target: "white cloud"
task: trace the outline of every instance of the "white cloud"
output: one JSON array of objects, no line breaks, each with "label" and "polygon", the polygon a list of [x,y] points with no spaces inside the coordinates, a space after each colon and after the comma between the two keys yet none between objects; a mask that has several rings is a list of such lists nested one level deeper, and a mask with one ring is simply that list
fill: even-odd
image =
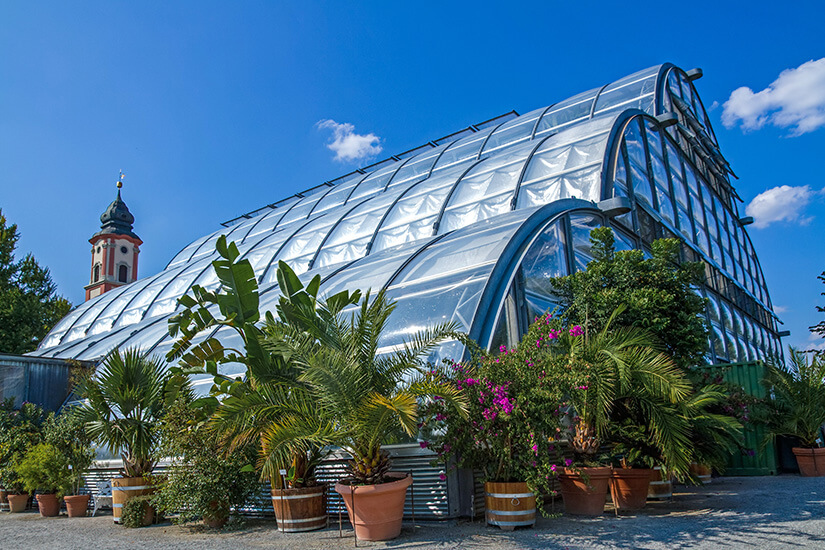
[{"label": "white cloud", "polygon": [[773,310],[776,314],[780,315],[786,313],[788,310],[787,306],[773,305]]},{"label": "white cloud", "polygon": [[794,187],[786,185],[782,185],[767,190],[759,194],[746,206],[746,214],[754,218],[754,228],[764,228],[772,223],[781,221],[796,222],[803,225],[811,222],[812,218],[803,216],[803,210],[817,193],[811,190],[809,186]]},{"label": "white cloud", "polygon": [[320,121],[315,125],[320,129],[332,129],[332,137],[327,147],[335,153],[335,160],[344,162],[362,160],[374,157],[382,151],[379,137],[372,133],[364,135],[355,133],[354,125],[349,123],[338,123],[330,119]]},{"label": "white cloud", "polygon": [[723,106],[722,121],[726,127],[731,128],[740,123],[744,130],[756,130],[768,123],[780,128],[790,128],[792,135],[800,135],[825,126],[825,58],[805,62],[800,67],[783,70],[777,79],[765,89],[755,93],[749,87],[741,87],[733,91],[729,99]]}]

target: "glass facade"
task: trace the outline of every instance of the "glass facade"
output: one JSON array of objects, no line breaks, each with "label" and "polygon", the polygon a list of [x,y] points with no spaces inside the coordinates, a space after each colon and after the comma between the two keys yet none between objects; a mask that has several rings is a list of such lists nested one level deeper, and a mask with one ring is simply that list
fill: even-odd
[{"label": "glass facade", "polygon": [[[381,346],[388,350],[420,329],[436,322],[454,321],[484,346],[515,339],[533,316],[553,306],[546,278],[584,268],[589,260],[589,230],[598,225],[612,225],[620,248],[645,247],[656,237],[681,236],[686,259],[705,261],[708,283],[696,291],[709,298],[707,317],[711,332],[709,361],[735,361],[781,354],[776,319],[751,240],[739,220],[735,193],[705,110],[693,84],[684,71],[668,64],[641,71],[605,86],[520,116],[514,114],[476,125],[244,215],[183,248],[161,273],[113,290],[80,306],[57,324],[35,353],[42,356],[96,360],[115,347],[137,346],[149,353],[165,353],[172,344],[166,332],[167,319],[178,309],[177,300],[196,283],[214,291],[218,283],[211,268],[215,242],[221,234],[236,242],[243,257],[250,260],[261,285],[262,306],[273,310],[278,294],[275,272],[278,260],[287,261],[300,276],[322,276],[322,294],[346,288],[385,288],[398,305]],[[627,197],[632,212],[609,220],[600,213],[599,202],[614,197]],[[433,357],[463,354],[458,342],[447,342]],[[676,112],[679,123],[664,128],[657,116]]]}]

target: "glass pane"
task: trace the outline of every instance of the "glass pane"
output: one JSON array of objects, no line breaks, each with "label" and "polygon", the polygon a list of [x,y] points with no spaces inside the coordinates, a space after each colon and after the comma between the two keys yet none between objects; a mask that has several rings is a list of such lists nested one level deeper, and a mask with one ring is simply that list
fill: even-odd
[{"label": "glass pane", "polygon": [[546,109],[541,108],[516,118],[497,128],[491,135],[484,147],[482,155],[507,146],[511,146],[526,140],[530,140],[537,120]]},{"label": "glass pane", "polygon": [[439,170],[452,166],[460,162],[477,158],[480,149],[488,135],[494,130],[494,127],[468,136],[452,144],[441,156],[437,161],[433,169],[434,173]]},{"label": "glass pane", "polygon": [[589,118],[593,101],[599,89],[597,88],[580,94],[552,106],[539,122],[536,132],[536,137],[541,137],[559,129],[561,127],[566,126],[574,122]]},{"label": "glass pane", "polygon": [[573,215],[569,217],[574,255],[574,267],[576,271],[585,270],[588,263],[592,260],[592,256],[590,252],[591,247],[590,238],[590,232],[595,228],[601,226],[601,221],[597,218],[593,216]]},{"label": "glass pane", "polygon": [[549,282],[549,278],[567,275],[567,267],[565,241],[562,221],[557,221],[545,229],[531,245],[521,264],[524,286],[525,298],[534,311],[532,315],[539,315],[554,308],[554,290]]}]

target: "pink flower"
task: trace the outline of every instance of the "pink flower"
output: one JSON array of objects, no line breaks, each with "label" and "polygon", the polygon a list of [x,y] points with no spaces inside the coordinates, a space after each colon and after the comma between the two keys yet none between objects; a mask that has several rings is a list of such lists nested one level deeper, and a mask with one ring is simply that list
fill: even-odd
[{"label": "pink flower", "polygon": [[442,481],[445,481],[446,479],[446,475],[444,473],[440,473],[439,475],[439,479]]},{"label": "pink flower", "polygon": [[537,455],[538,455],[538,445],[536,444],[535,443],[532,447],[533,452]]},{"label": "pink flower", "polygon": [[573,461],[570,459],[565,459],[565,461],[564,462],[566,467],[570,467],[572,465]]},{"label": "pink flower", "polygon": [[576,336],[580,336],[583,334],[583,330],[581,326],[580,325],[576,325],[569,330],[570,335],[576,337]]},{"label": "pink flower", "polygon": [[429,443],[426,441],[421,441],[419,444],[422,449],[425,449],[429,447]]},{"label": "pink flower", "polygon": [[554,473],[558,472],[557,471],[557,466],[554,464],[553,463],[550,467],[550,470]]},{"label": "pink flower", "polygon": [[445,453],[449,453],[451,449],[451,445],[447,444],[446,443],[443,447],[443,452]]}]

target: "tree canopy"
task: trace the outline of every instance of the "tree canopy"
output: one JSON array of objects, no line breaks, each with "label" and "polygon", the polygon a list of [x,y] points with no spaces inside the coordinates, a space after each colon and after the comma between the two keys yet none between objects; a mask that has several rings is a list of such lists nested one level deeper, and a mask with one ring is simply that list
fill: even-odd
[{"label": "tree canopy", "polygon": [[70,302],[56,293],[56,286],[52,280],[48,269],[40,266],[31,253],[15,262],[15,250],[20,237],[16,224],[8,224],[0,209],[0,353],[19,354],[33,351],[55,323],[68,313],[72,307]]},{"label": "tree canopy", "polygon": [[612,229],[601,227],[591,231],[592,252],[594,259],[588,265],[586,270],[550,280],[561,298],[561,305],[571,320],[586,327],[594,333],[604,328],[614,311],[622,305],[624,309],[613,322],[614,327],[636,327],[645,329],[655,337],[677,364],[684,369],[703,363],[708,344],[708,334],[704,314],[706,300],[694,292],[694,287],[702,282],[704,272],[702,262],[679,262],[679,241],[675,239],[659,239],[652,243],[652,258],[646,259],[642,250],[615,251]]}]

